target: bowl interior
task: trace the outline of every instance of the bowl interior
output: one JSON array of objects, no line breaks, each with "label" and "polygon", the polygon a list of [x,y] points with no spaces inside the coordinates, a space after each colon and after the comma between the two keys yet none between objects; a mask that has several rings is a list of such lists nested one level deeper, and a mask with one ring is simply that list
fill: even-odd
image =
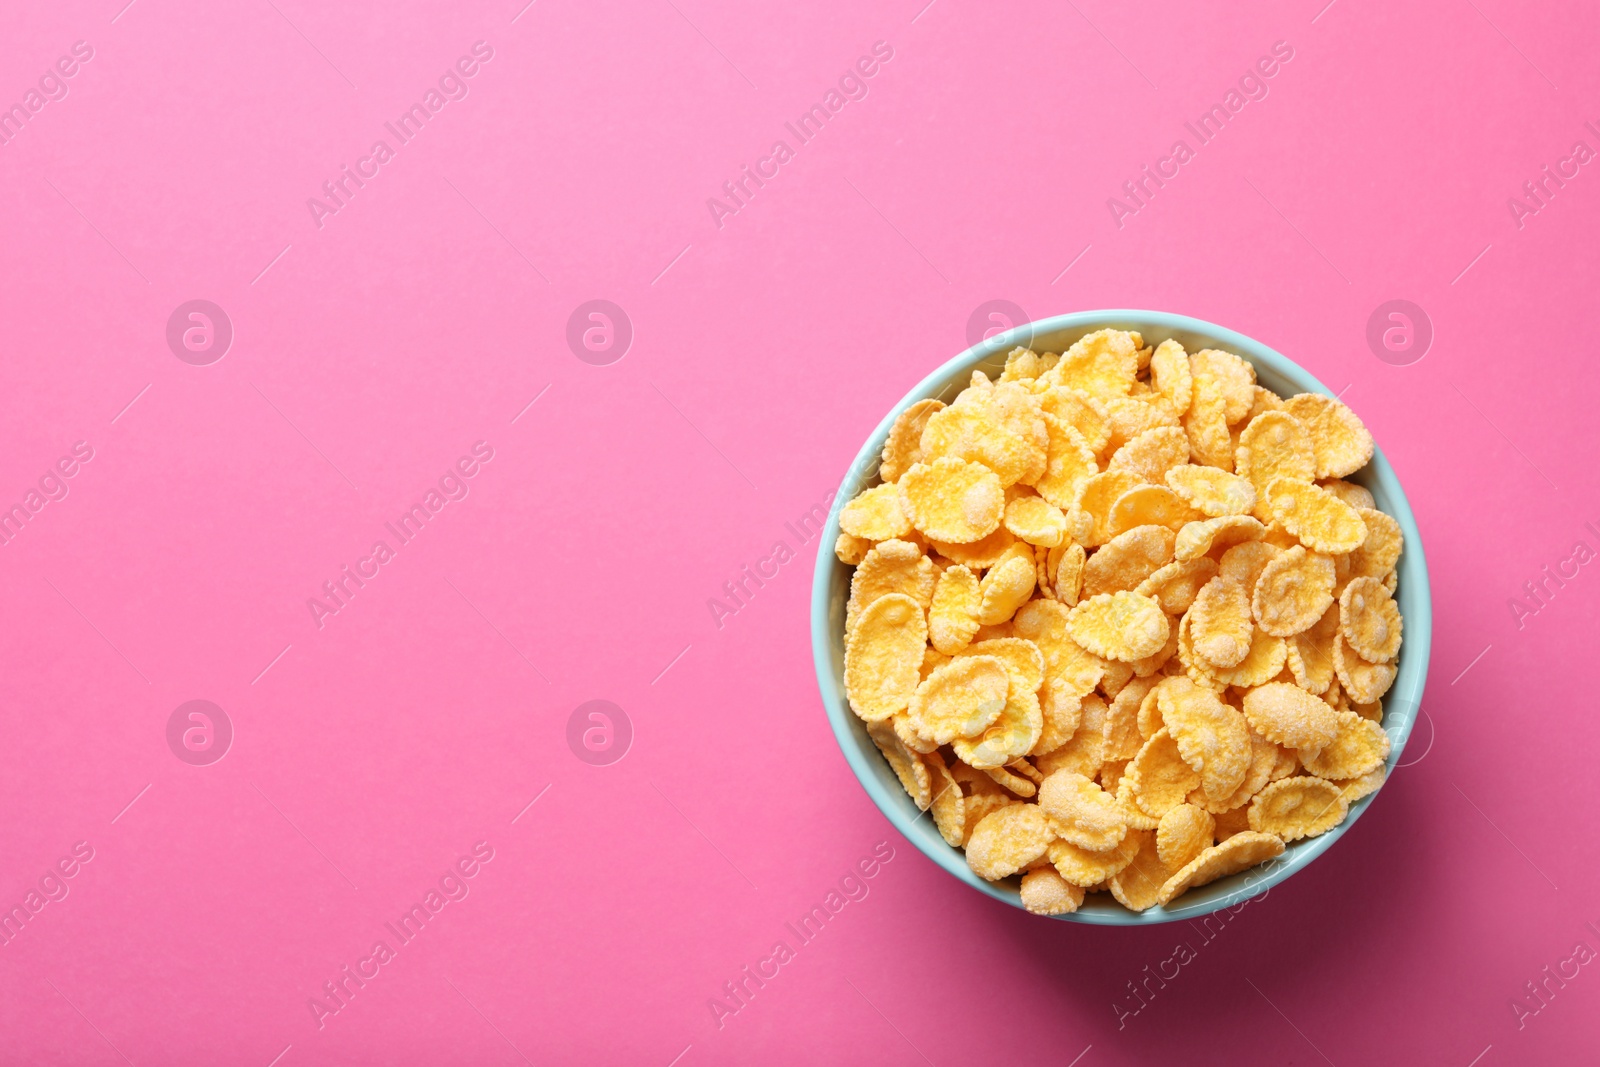
[{"label": "bowl interior", "polygon": [[[916,808],[846,702],[843,687],[843,623],[852,569],[833,556],[841,505],[876,482],[881,447],[894,420],[908,405],[931,396],[949,402],[967,383],[974,368],[996,377],[1011,349],[1022,344],[1040,352],[1061,352],[1086,333],[1108,327],[1140,331],[1147,345],[1175,338],[1190,352],[1209,347],[1231,351],[1252,362],[1261,385],[1285,397],[1300,392],[1332,393],[1304,369],[1262,344],[1230,330],[1200,320],[1160,312],[1121,310],[1076,313],[1032,323],[988,339],[942,366],[910,392],[882,421],[853,462],[836,495],[820,545],[813,589],[812,638],[820,690],[835,736],[859,781],[889,821],[929,858],[975,889],[1021,908],[1016,877],[992,884],[973,874],[962,852],[943,841],[929,816]],[[1431,638],[1431,611],[1426,563],[1414,517],[1399,483],[1380,449],[1371,462],[1350,479],[1371,491],[1378,508],[1398,520],[1405,538],[1396,597],[1406,625],[1396,681],[1384,699],[1384,727],[1392,742],[1387,771],[1396,767],[1417,714],[1426,676]],[[1105,894],[1091,894],[1079,911],[1060,919],[1108,925],[1137,925],[1192,918],[1237,905],[1289,877],[1330,847],[1380,794],[1382,789],[1356,803],[1344,823],[1319,837],[1295,842],[1273,862],[1187,892],[1171,906],[1133,914]]]}]

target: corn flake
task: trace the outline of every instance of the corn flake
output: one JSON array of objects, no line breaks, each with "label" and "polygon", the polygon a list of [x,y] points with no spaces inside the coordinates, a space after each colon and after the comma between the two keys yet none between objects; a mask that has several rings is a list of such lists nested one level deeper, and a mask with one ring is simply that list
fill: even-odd
[{"label": "corn flake", "polygon": [[1166,643],[1170,630],[1169,620],[1153,598],[1124,591],[1090,597],[1072,608],[1068,616],[1068,633],[1081,647],[1104,659],[1131,662],[1155,653]]},{"label": "corn flake", "polygon": [[1290,637],[1308,630],[1325,614],[1332,603],[1336,579],[1336,567],[1331,557],[1297,546],[1286,550],[1266,565],[1254,587],[1252,606],[1254,618],[1263,631],[1278,637]]},{"label": "corn flake", "polygon": [[1338,731],[1338,716],[1326,703],[1294,684],[1282,682],[1271,682],[1259,686],[1244,695],[1243,712],[1250,725],[1265,738],[1285,747],[1305,752],[1318,752],[1335,738]]},{"label": "corn flake", "polygon": [[898,489],[893,484],[882,484],[863,491],[841,509],[839,520],[841,531],[873,542],[902,537],[911,532],[912,525],[902,510]]},{"label": "corn flake", "polygon": [[1000,525],[1004,504],[1004,495],[1000,478],[984,465],[944,456],[930,464],[914,464],[895,485],[906,514],[916,529],[935,542],[966,544],[978,541],[995,531]]},{"label": "corn flake", "polygon": [[1212,844],[1216,823],[1212,815],[1202,809],[1191,804],[1181,804],[1172,808],[1161,818],[1156,832],[1157,852],[1162,865],[1171,871],[1181,869]]},{"label": "corn flake", "polygon": [[1180,342],[1169,339],[1157,346],[1152,354],[1149,366],[1151,384],[1171,405],[1180,416],[1188,411],[1192,398],[1193,380],[1189,358]]},{"label": "corn flake", "polygon": [[914,464],[923,461],[921,439],[929,418],[946,406],[938,399],[924,399],[910,406],[898,416],[889,433],[882,451],[878,474],[883,483],[893,483]]},{"label": "corn flake", "polygon": [[1006,528],[1023,541],[1033,545],[1048,548],[1059,546],[1068,538],[1066,517],[1062,511],[1040,496],[1026,496],[1010,501],[1006,506],[1003,519]]},{"label": "corn flake", "polygon": [[1398,654],[1402,638],[1402,620],[1394,599],[1378,579],[1364,577],[1351,580],[1339,598],[1341,633],[1350,646],[1365,660],[1377,663],[1390,660]]},{"label": "corn flake", "polygon": [[1303,393],[1284,400],[1284,409],[1305,427],[1314,452],[1317,478],[1341,478],[1361,468],[1372,458],[1375,444],[1361,420],[1346,405],[1335,399],[1315,394]]},{"label": "corn flake", "polygon": [[1308,481],[1280,476],[1272,481],[1267,490],[1267,502],[1275,519],[1307,548],[1332,555],[1347,553],[1362,545],[1367,535],[1366,527],[1359,513],[1325,490]]},{"label": "corn flake", "polygon": [[1175,536],[1168,528],[1156,525],[1143,525],[1121,533],[1096,551],[1084,566],[1082,577],[1082,595],[1090,597],[1104,593],[1133,590],[1172,559]]},{"label": "corn flake", "polygon": [[1164,906],[1187,890],[1248,869],[1283,854],[1285,844],[1278,837],[1250,830],[1231,835],[1226,841],[1206,849],[1186,866],[1171,876],[1161,889],[1157,902]]},{"label": "corn flake", "polygon": [[1338,731],[1334,739],[1317,753],[1301,756],[1301,762],[1310,774],[1329,780],[1358,778],[1383,765],[1390,751],[1390,739],[1379,725],[1352,711],[1338,713]]},{"label": "corn flake", "polygon": [[1009,804],[982,817],[973,829],[966,845],[966,857],[973,871],[986,880],[996,881],[1025,869],[1041,856],[1045,855],[1053,836],[1049,818],[1039,806],[1030,804]]},{"label": "corn flake", "polygon": [[1170,467],[1164,474],[1165,483],[1188,505],[1205,517],[1218,517],[1249,514],[1255,509],[1257,497],[1256,489],[1249,480],[1214,467],[1190,464],[1181,464]]},{"label": "corn flake", "polygon": [[930,606],[928,618],[929,638],[934,648],[947,655],[955,655],[968,645],[980,626],[979,616],[981,603],[980,582],[967,567],[958,565],[946,569],[938,578]]},{"label": "corn flake", "polygon": [[1070,884],[1052,867],[1033,868],[1024,874],[1020,883],[1020,898],[1026,910],[1034,914],[1051,916],[1074,913],[1083,902],[1085,895],[1084,888]]},{"label": "corn flake", "polygon": [[1333,647],[1333,658],[1336,677],[1343,688],[1356,703],[1369,704],[1378,701],[1388,690],[1396,678],[1397,670],[1392,662],[1377,663],[1366,660],[1350,645],[1341,632],[1336,638]]},{"label": "corn flake", "polygon": [[904,593],[891,593],[879,598],[862,611],[846,642],[844,685],[852,710],[867,723],[881,721],[905,709],[918,685],[919,669],[927,639],[926,623],[920,605]]},{"label": "corn flake", "polygon": [[1348,803],[1338,786],[1321,778],[1309,776],[1296,776],[1269,783],[1253,800],[1248,811],[1252,830],[1273,835],[1286,842],[1317,836],[1340,824],[1348,813]]},{"label": "corn flake", "polygon": [[1010,684],[1010,676],[1003,661],[995,656],[958,658],[936,669],[914,689],[907,706],[908,717],[918,733],[941,744],[949,743],[957,738],[977,736],[998,718],[1006,705]]},{"label": "corn flake", "polygon": [[1315,460],[1310,440],[1303,426],[1292,415],[1282,411],[1268,411],[1252,419],[1240,434],[1236,454],[1235,471],[1251,482],[1257,493],[1255,515],[1265,521],[1272,517],[1266,502],[1266,489],[1277,477],[1288,477],[1310,481],[1315,475]]}]

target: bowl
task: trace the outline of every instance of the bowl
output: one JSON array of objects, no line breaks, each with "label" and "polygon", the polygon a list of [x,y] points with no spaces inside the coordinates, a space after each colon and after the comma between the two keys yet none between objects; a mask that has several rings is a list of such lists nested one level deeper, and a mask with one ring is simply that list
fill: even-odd
[{"label": "bowl", "polygon": [[[889,822],[929,859],[972,888],[1021,909],[1017,876],[991,884],[972,872],[962,851],[945,843],[928,815],[917,808],[867,734],[865,724],[849,709],[843,686],[843,625],[852,569],[834,556],[841,507],[862,490],[876,484],[881,449],[894,420],[910,405],[927,397],[949,401],[966,385],[974,368],[997,376],[1009,351],[1019,345],[1060,353],[1085,334],[1105,327],[1139,331],[1148,345],[1175,338],[1190,352],[1209,347],[1235,352],[1254,365],[1261,385],[1283,396],[1306,392],[1334,395],[1304,368],[1260,342],[1220,326],[1186,316],[1147,310],[1100,310],[1067,314],[1019,326],[981,342],[932,372],[889,411],[862,447],[838,488],[819,547],[812,597],[812,645],[821,696],[837,742],[859,782]],[[1385,774],[1395,770],[1416,718],[1426,679],[1431,639],[1431,606],[1428,577],[1420,535],[1403,489],[1381,449],[1375,448],[1371,463],[1348,479],[1370,490],[1378,508],[1397,520],[1406,539],[1398,568],[1397,600],[1406,625],[1396,679],[1384,700],[1384,728],[1392,743]],[[1323,835],[1295,842],[1273,861],[1185,893],[1170,906],[1132,913],[1106,894],[1090,894],[1078,911],[1055,918],[1075,922],[1106,925],[1141,925],[1190,919],[1238,905],[1288,879],[1330,848],[1383,793],[1381,789],[1352,805],[1347,820]]]}]

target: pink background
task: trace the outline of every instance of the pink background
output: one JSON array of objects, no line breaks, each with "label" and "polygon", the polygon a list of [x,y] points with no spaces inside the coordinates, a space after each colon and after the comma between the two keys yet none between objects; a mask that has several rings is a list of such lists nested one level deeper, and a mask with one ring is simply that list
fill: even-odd
[{"label": "pink background", "polygon": [[[687,0],[314,4],[300,0],[74,0],[6,8],[0,43],[0,103],[18,101],[80,39],[95,54],[1,150],[0,505],[16,504],[77,440],[95,454],[0,552],[5,667],[0,673],[0,905],[10,909],[80,840],[94,855],[0,952],[0,1059],[6,1063],[457,1064],[968,1063],[1001,1056],[1080,1067],[1157,1062],[1531,1064],[1580,1062],[1600,1040],[1600,968],[1561,962],[1600,947],[1592,670],[1600,573],[1587,565],[1519,628],[1507,602],[1598,524],[1591,352],[1600,172],[1588,165],[1520,228],[1506,201],[1600,126],[1600,18],[1589,4],[1464,0],[1391,10],[1370,0],[988,6],[949,0],[778,6]],[[961,887],[895,835],[854,781],[829,732],[815,687],[807,624],[813,554],[784,527],[826,497],[879,417],[930,369],[967,346],[967,318],[988,299],[1012,300],[1033,317],[1102,306],[1187,312],[1251,334],[1308,366],[1363,416],[1405,482],[1428,544],[1437,621],[1429,690],[1407,760],[1370,812],[1324,859],[1214,930],[1085,928],[1036,920]],[[320,629],[306,605],[479,440],[495,450],[469,487]],[[306,205],[480,39],[494,50],[467,87],[320,229]],[[1281,40],[1294,57],[1144,208],[1118,226],[1106,204]],[[494,859],[322,1027],[309,1003],[480,840]],[[708,1005],[883,840],[894,858],[736,1014],[718,1021]],[[236,335],[220,362],[192,367],[167,349],[167,317],[196,297],[222,306]],[[224,760],[191,767],[167,747],[168,716],[196,697],[218,703],[236,731]],[[1368,350],[1367,317],[1395,297],[1424,307],[1436,336],[1422,360],[1395,367]],[[620,705],[635,731],[625,760],[591,767],[568,748],[568,716],[591,698]],[[621,361],[591,366],[567,347],[568,316],[595,297],[624,307],[635,336]],[[894,55],[808,145],[784,130],[880,40]],[[720,229],[705,202],[782,137],[796,154]],[[706,603],[782,538],[799,554],[719,629]],[[1196,956],[1140,1006],[1128,985],[1160,970],[1182,940]]]}]

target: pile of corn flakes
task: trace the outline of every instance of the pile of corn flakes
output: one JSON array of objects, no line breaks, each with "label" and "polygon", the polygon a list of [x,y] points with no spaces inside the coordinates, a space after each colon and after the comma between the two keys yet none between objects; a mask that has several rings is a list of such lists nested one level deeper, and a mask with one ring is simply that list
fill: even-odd
[{"label": "pile of corn flakes", "polygon": [[1021,899],[1033,913],[1075,912],[1089,892],[1105,891],[1134,912],[1169,903],[1190,889],[1252,867],[1342,823],[1351,804],[1381,787],[1388,750],[1381,699],[1394,680],[1403,624],[1394,597],[1403,534],[1366,489],[1344,480],[1372,458],[1373,439],[1345,404],[1313,393],[1283,398],[1258,385],[1251,363],[1214,348],[1189,353],[1173,339],[1148,348],[1138,333],[1106,329],[1085,336],[1061,355],[1014,349],[997,382],[978,370],[953,403],[920,400],[895,421],[882,452],[880,480],[841,508],[837,558],[855,567],[847,610],[844,682],[848,700],[910,796],[985,880],[1020,876]]}]

